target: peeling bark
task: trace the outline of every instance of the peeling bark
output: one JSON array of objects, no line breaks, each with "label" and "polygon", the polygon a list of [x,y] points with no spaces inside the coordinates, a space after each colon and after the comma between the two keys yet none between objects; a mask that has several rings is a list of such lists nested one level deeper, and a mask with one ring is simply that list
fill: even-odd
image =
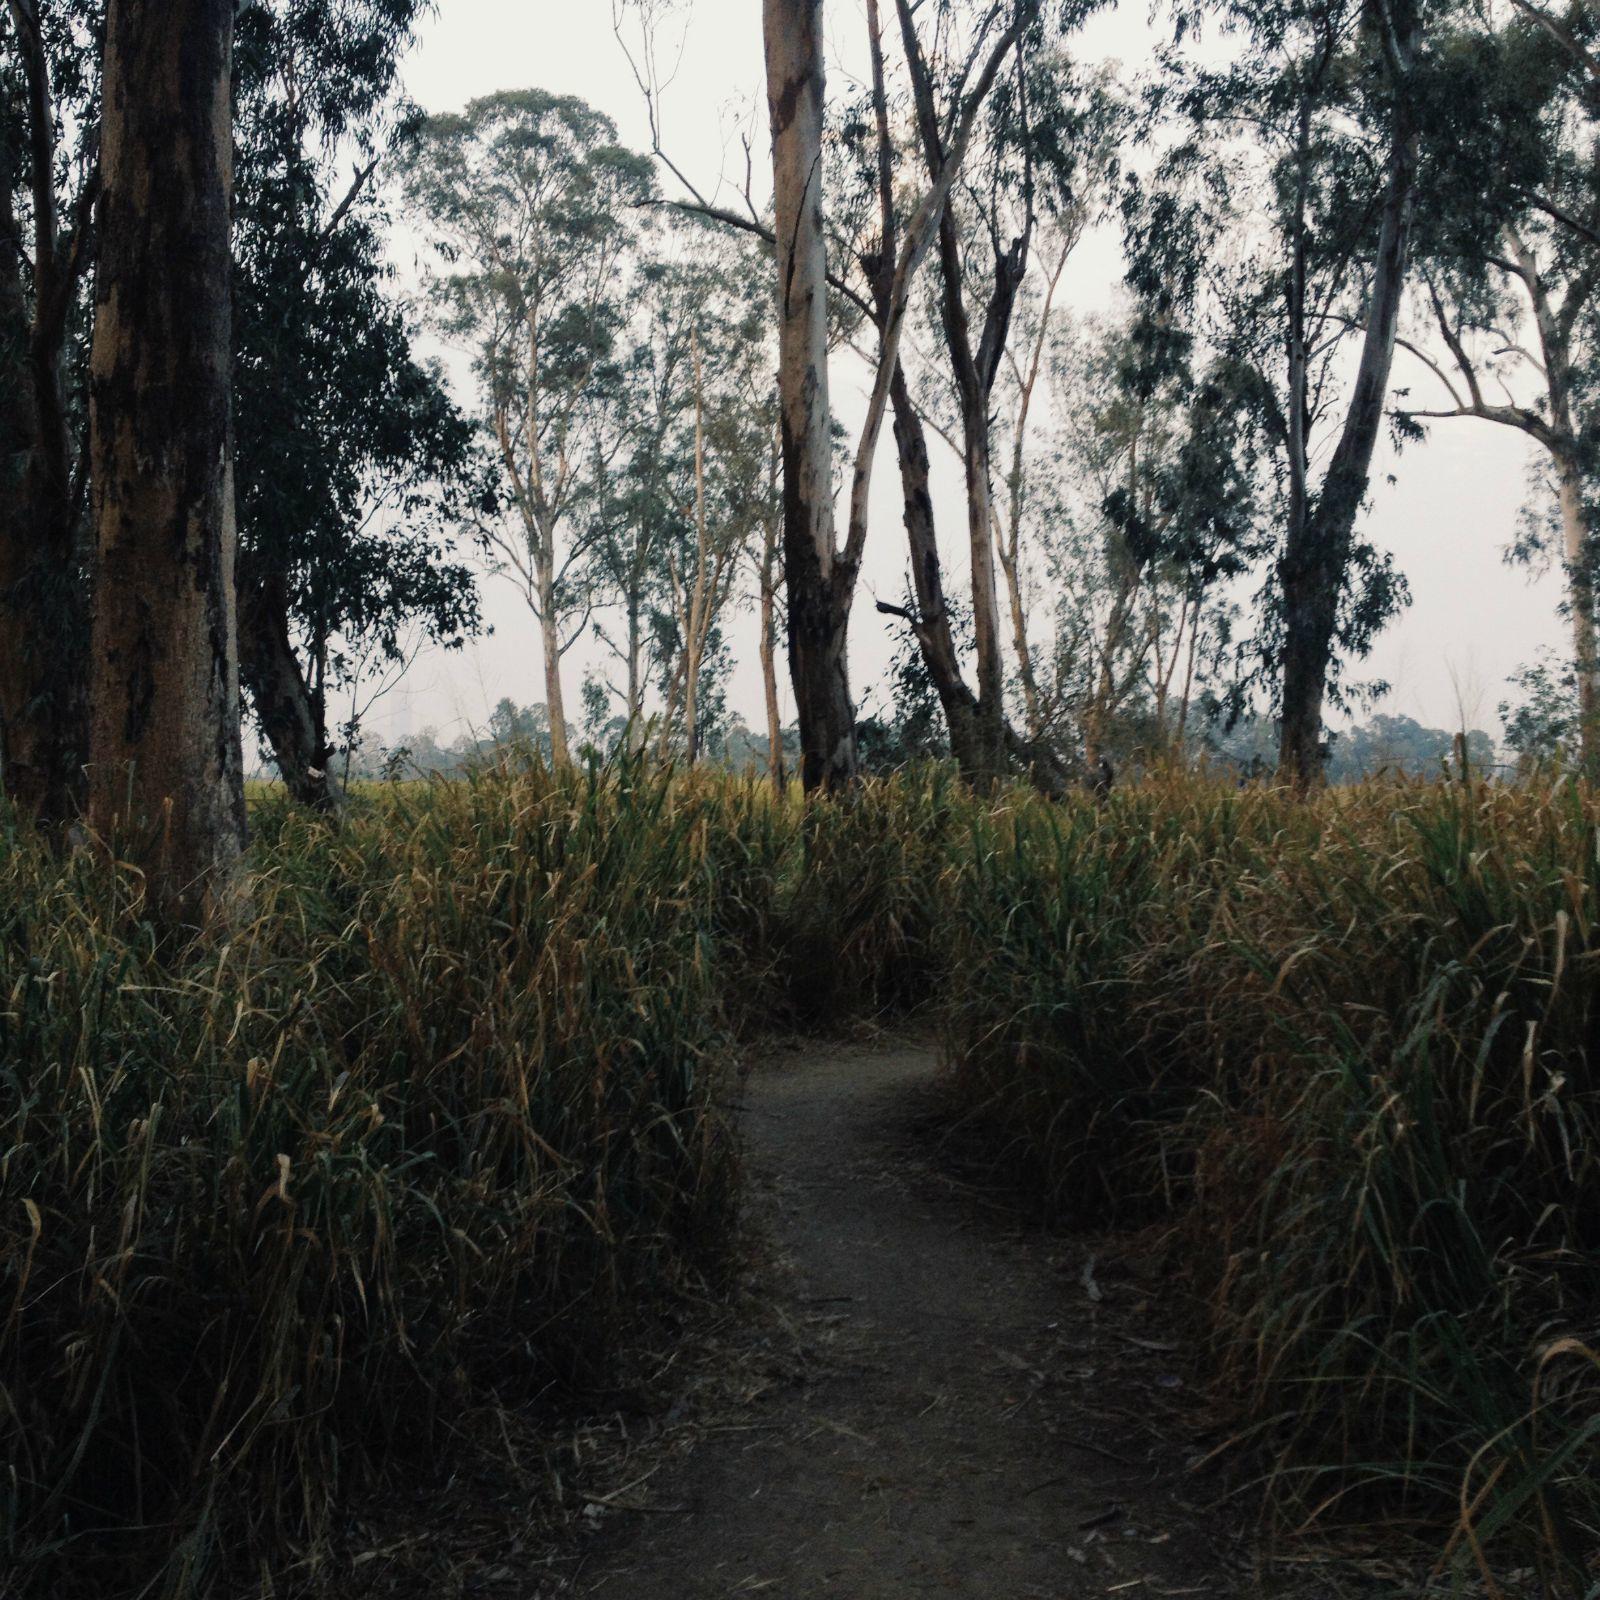
[{"label": "peeling bark", "polygon": [[1569,623],[1572,630],[1574,668],[1577,682],[1580,762],[1583,772],[1592,778],[1600,774],[1600,653],[1597,649],[1594,560],[1583,490],[1583,475],[1574,454],[1556,457],[1558,498],[1563,534],[1563,552],[1568,578]]},{"label": "peeling bark", "polygon": [[231,58],[234,0],[111,0],[105,22],[100,250],[90,380],[91,458],[99,572],[91,646],[90,825],[144,870],[153,902],[168,917],[198,923],[232,908],[245,837],[234,574],[236,539],[230,416],[231,348]]},{"label": "peeling bark", "polygon": [[[929,480],[930,470],[925,431],[902,373],[897,373],[893,392],[895,437],[901,478],[904,518],[917,611],[909,620],[918,642],[920,652],[945,716],[952,753],[963,775],[973,782],[994,769],[987,759],[978,699],[965,680],[950,621],[948,602],[943,588]],[[899,609],[880,605],[880,609],[905,616]]]},{"label": "peeling bark", "polygon": [[552,531],[535,561],[547,713],[554,765],[567,766],[571,761],[561,670],[562,650],[559,615],[557,611]]},{"label": "peeling bark", "polygon": [[[1003,651],[994,555],[991,418],[993,392],[1030,251],[1034,221],[1030,193],[1019,235],[1006,246],[993,237],[994,278],[976,345],[963,284],[962,247],[956,220],[947,206],[940,215],[937,241],[941,276],[940,319],[961,419],[976,676],[972,714],[975,741],[962,769],[973,782],[993,782],[1008,765],[1009,733],[1005,717]],[[918,41],[911,0],[897,0],[897,10],[927,171],[935,179],[959,153],[953,145],[948,149],[935,103],[933,73]],[[1001,42],[1007,50],[1021,37],[1017,21]],[[875,97],[882,103],[881,77]]]},{"label": "peeling bark", "polygon": [[822,199],[822,136],[824,105],[822,0],[763,0],[768,102],[774,156],[780,400],[784,473],[784,542],[790,661],[802,746],[801,778],[807,792],[839,790],[853,781],[859,771],[854,710],[848,684],[847,637],[854,573],[838,569],[835,547],[827,347],[827,272]]}]

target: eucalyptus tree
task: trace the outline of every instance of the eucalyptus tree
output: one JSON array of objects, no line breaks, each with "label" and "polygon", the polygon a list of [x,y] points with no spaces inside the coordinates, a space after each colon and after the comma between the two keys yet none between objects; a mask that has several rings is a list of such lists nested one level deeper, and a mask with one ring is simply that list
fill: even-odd
[{"label": "eucalyptus tree", "polygon": [[96,205],[100,189],[98,40],[103,19],[98,5],[66,6],[43,0],[11,0],[0,20],[0,431],[0,784],[15,803],[47,821],[69,817],[79,798],[78,778],[86,753],[88,630],[87,580],[91,557],[86,510],[87,462],[83,369],[86,362]]},{"label": "eucalyptus tree", "polygon": [[570,759],[561,662],[590,616],[587,568],[596,537],[595,506],[623,438],[618,347],[625,328],[638,212],[654,195],[649,162],[621,147],[611,120],[574,97],[524,89],[471,101],[463,114],[430,117],[405,159],[405,183],[410,202],[441,242],[443,261],[432,283],[444,328],[472,348],[481,397],[480,418],[497,459],[509,518],[491,518],[486,531],[539,625],[553,756],[561,764]]},{"label": "eucalyptus tree", "polygon": [[90,667],[89,818],[143,869],[153,900],[164,912],[194,921],[226,907],[246,837],[233,580],[236,545],[231,426],[231,57],[236,0],[171,0],[160,6],[109,0],[105,22],[96,303],[90,375],[90,448],[98,566]]},{"label": "eucalyptus tree", "polygon": [[397,74],[422,0],[347,0],[333,29],[322,0],[275,0],[241,12],[236,52],[235,407],[240,538],[239,593],[241,676],[249,704],[288,789],[302,802],[325,807],[336,802],[335,746],[356,734],[332,716],[331,700],[370,655],[394,665],[414,632],[450,646],[476,623],[476,590],[471,570],[455,553],[455,531],[476,509],[468,499],[479,480],[470,425],[450,400],[440,377],[414,356],[410,320],[386,282],[383,175],[412,132],[413,116],[398,91]]},{"label": "eucalyptus tree", "polygon": [[[238,7],[234,53],[234,388],[241,676],[247,699],[289,785],[305,801],[328,803],[329,695],[360,656],[391,654],[413,624],[441,642],[457,641],[475,614],[472,574],[449,550],[467,465],[468,432],[436,377],[412,357],[409,320],[388,285],[380,188],[393,143],[407,132],[396,72],[423,0],[343,0],[334,14],[323,0],[253,0]],[[17,0],[0,23],[0,124],[9,165],[0,186],[0,229],[8,245],[0,262],[0,360],[15,364],[2,388],[10,471],[0,486],[0,780],[13,800],[50,817],[73,813],[81,799],[93,558],[88,525],[87,377],[96,199],[99,190],[100,6]],[[348,180],[337,170],[349,154],[356,164]]]},{"label": "eucalyptus tree", "polygon": [[1600,23],[1593,6],[1574,0],[1564,8],[1541,0],[1510,0],[1516,11],[1555,41],[1573,63],[1592,83],[1600,85]]},{"label": "eucalyptus tree", "polygon": [[759,522],[759,541],[753,545],[751,566],[757,601],[758,651],[767,734],[768,774],[781,792],[787,782],[786,745],[780,705],[777,669],[779,634],[777,622],[778,603],[785,584],[782,562],[783,506],[781,488],[782,451],[781,436],[774,419],[768,433],[765,471],[760,480],[765,490]]},{"label": "eucalyptus tree", "polygon": [[1402,342],[1433,381],[1434,397],[1403,412],[1409,423],[1438,418],[1477,418],[1521,431],[1538,445],[1549,467],[1541,482],[1554,518],[1535,507],[1514,553],[1532,560],[1558,553],[1565,575],[1578,751],[1585,770],[1600,771],[1600,650],[1596,639],[1597,520],[1600,516],[1600,91],[1581,34],[1554,16],[1524,5],[1499,29],[1468,24],[1450,41],[1450,89],[1459,102],[1472,104],[1484,136],[1469,145],[1439,149],[1429,171],[1431,204],[1420,233],[1427,304],[1415,339]]},{"label": "eucalyptus tree", "polygon": [[1261,554],[1260,525],[1248,421],[1217,374],[1192,375],[1183,361],[1150,360],[1143,341],[1150,331],[1136,320],[1065,322],[1051,336],[1045,365],[1055,423],[1046,435],[1054,472],[1038,485],[1039,511],[1031,542],[1054,602],[1036,648],[1039,715],[1047,733],[1079,741],[1091,772],[1105,755],[1157,757],[1181,753],[1191,730],[1191,709],[1209,683],[1224,587]]},{"label": "eucalyptus tree", "polygon": [[[751,278],[737,271],[737,257],[730,272],[724,263],[699,272],[691,338],[692,408],[692,516],[677,525],[679,537],[668,540],[664,570],[668,628],[662,634],[676,644],[676,661],[669,678],[669,706],[680,687],[685,750],[691,763],[702,749],[701,677],[748,551],[772,524],[770,445],[775,425],[769,348],[764,334],[765,295],[755,300],[746,290]],[[773,694],[768,676],[769,721]]]},{"label": "eucalyptus tree", "polygon": [[613,659],[613,670],[592,676],[598,698],[589,720],[605,720],[612,700],[620,700],[621,738],[629,749],[642,749],[645,739],[653,637],[651,618],[665,545],[672,522],[684,513],[684,419],[690,382],[692,324],[686,315],[678,268],[670,260],[650,255],[638,265],[620,365],[624,409],[628,419],[618,451],[608,438],[596,441],[593,477],[590,592],[594,602],[591,629]]},{"label": "eucalyptus tree", "polygon": [[801,775],[805,790],[837,789],[854,780],[858,765],[847,659],[848,622],[862,544],[850,539],[842,551],[836,545],[832,476],[832,419],[828,365],[828,275],[822,173],[825,90],[823,0],[763,0],[767,96],[773,150],[779,389],[784,479],[784,556],[787,579],[788,650],[802,744]]},{"label": "eucalyptus tree", "polygon": [[[985,105],[955,193],[938,218],[938,320],[965,481],[969,578],[975,660],[975,687],[951,681],[946,638],[935,638],[949,609],[935,588],[927,538],[913,561],[920,635],[930,636],[929,668],[952,723],[952,744],[972,777],[993,778],[1008,765],[1009,732],[1004,701],[1004,645],[995,572],[994,397],[1009,349],[1018,300],[1028,280],[1040,228],[1050,228],[1053,258],[1063,263],[1082,221],[1085,194],[1103,175],[1094,164],[1108,154],[1108,140],[1087,134],[1081,87],[1061,46],[1063,34],[1093,9],[1093,4],[1067,5],[1048,23],[1039,5],[1015,7],[1012,23],[1016,46],[1014,71],[997,81]],[[982,9],[942,3],[921,29],[911,0],[895,0],[917,146],[928,174],[939,172],[971,76],[971,53],[958,45],[964,30],[988,21]],[[874,66],[880,149],[887,145],[880,51]]]},{"label": "eucalyptus tree", "polygon": [[696,218],[666,220],[641,245],[625,340],[618,348],[627,419],[620,448],[604,467],[605,491],[595,507],[594,630],[620,669],[623,682],[612,689],[635,747],[644,739],[646,689],[654,671],[665,706],[663,722],[680,731],[691,761],[701,749],[700,670],[770,504],[770,441],[776,424],[769,295],[763,264],[748,244]]},{"label": "eucalyptus tree", "polygon": [[[765,0],[764,25],[775,178],[775,224],[768,236],[776,242],[779,307],[779,390],[784,455],[785,563],[791,667],[801,731],[803,784],[808,789],[837,787],[854,777],[857,761],[846,657],[850,613],[868,530],[868,507],[876,450],[897,384],[903,383],[900,349],[917,274],[938,233],[985,100],[1037,8],[1036,0],[999,0],[982,8],[963,61],[961,89],[938,127],[939,153],[902,230],[890,201],[874,266],[871,301],[845,288],[877,330],[873,381],[851,467],[845,541],[837,545],[832,500],[832,421],[827,372],[830,284],[823,204],[825,98],[821,0]],[[875,59],[881,61],[881,23],[876,0],[869,0],[868,31]]]},{"label": "eucalyptus tree", "polygon": [[1240,396],[1254,406],[1269,456],[1282,540],[1266,598],[1261,670],[1280,698],[1280,770],[1302,789],[1321,780],[1324,706],[1342,696],[1341,657],[1362,654],[1406,592],[1389,561],[1356,536],[1376,445],[1383,428],[1400,313],[1411,264],[1431,0],[1270,0],[1266,4],[1225,1],[1189,13],[1215,12],[1238,40],[1236,60],[1220,70],[1176,65],[1157,91],[1156,109],[1173,113],[1182,135],[1131,217],[1132,280],[1158,314],[1182,302],[1198,304]]},{"label": "eucalyptus tree", "polygon": [[995,549],[1009,606],[1012,647],[1028,742],[1036,748],[1045,737],[1046,727],[1033,642],[1030,638],[1026,576],[1031,547],[1051,524],[1054,502],[1050,449],[1039,447],[1045,389],[1052,388],[1064,404],[1075,408],[1085,396],[1066,393],[1059,380],[1047,386],[1044,379],[1050,353],[1068,324],[1060,298],[1063,277],[1072,254],[1109,199],[1118,148],[1115,98],[1096,93],[1101,124],[1081,162],[1082,172],[1060,204],[1037,225],[1042,236],[1028,263],[1012,314],[1013,332],[1006,345],[993,398],[992,426],[999,431],[1005,470],[990,498]]},{"label": "eucalyptus tree", "polygon": [[[913,393],[917,414],[897,418],[913,554],[915,629],[951,728],[951,745],[973,776],[994,776],[1020,753],[1036,763],[1044,753],[1046,728],[1028,623],[1024,581],[1024,524],[1033,517],[1030,495],[1043,462],[1034,446],[1041,416],[1037,406],[1046,351],[1063,309],[1059,297],[1067,261],[1085,231],[1111,203],[1124,118],[1114,86],[1103,73],[1080,73],[1066,52],[1067,31],[1088,9],[1070,6],[1048,26],[1039,19],[1019,38],[1017,71],[997,85],[940,230],[938,284],[929,290],[930,346],[940,354],[922,361]],[[949,626],[936,541],[923,515],[921,431],[924,423],[946,442],[963,466],[977,689],[967,687]],[[947,90],[921,53],[907,44],[915,145],[930,159],[930,111]],[[1008,726],[1004,701],[1003,628],[994,568],[1004,575],[1010,637],[1027,733],[1023,741]],[[879,114],[879,147],[887,143],[887,119]],[[946,54],[936,34],[935,55]]]}]

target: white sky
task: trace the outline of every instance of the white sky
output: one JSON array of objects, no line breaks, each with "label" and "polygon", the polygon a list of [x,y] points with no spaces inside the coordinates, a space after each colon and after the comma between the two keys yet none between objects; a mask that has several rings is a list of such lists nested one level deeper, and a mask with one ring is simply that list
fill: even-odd
[{"label": "white sky", "polygon": [[[1368,534],[1394,554],[1411,583],[1415,604],[1389,630],[1358,677],[1388,679],[1395,690],[1381,708],[1441,726],[1475,725],[1497,730],[1495,711],[1509,672],[1561,638],[1556,581],[1532,582],[1500,560],[1523,502],[1529,450],[1523,435],[1492,424],[1463,419],[1435,424],[1432,438],[1397,461],[1382,453],[1376,467]],[[613,117],[625,142],[642,149],[649,143],[643,102],[611,27],[611,0],[440,0],[405,71],[408,92],[429,111],[458,109],[475,96],[506,88],[538,87],[582,97]],[[689,26],[681,66],[665,102],[665,144],[702,189],[743,170],[737,134],[756,108],[757,162],[767,157],[761,81],[760,0],[681,0]],[[431,725],[445,734],[481,724],[502,694],[524,704],[544,698],[535,627],[509,583],[489,579],[484,584],[484,610],[495,632],[458,653],[426,652],[370,719],[374,730],[389,740]],[[891,640],[871,604],[873,591],[899,598],[904,548],[896,472],[880,451],[872,532],[851,635],[852,680],[859,701],[871,701]],[[1121,0],[1080,35],[1079,53],[1086,59],[1110,57],[1137,71],[1150,45],[1145,0]],[[1074,312],[1103,311],[1115,301],[1121,269],[1114,236],[1085,240],[1071,268],[1065,303]],[[959,479],[952,459],[936,459],[936,503],[953,581],[965,541]],[[729,629],[739,661],[729,700],[755,725],[761,725],[759,676],[748,616]],[[840,57],[859,60],[864,26],[862,0],[828,0],[829,35]],[[835,403],[848,422],[861,388],[858,374],[842,364],[834,377]],[[586,657],[580,644],[567,657],[568,711],[576,719]],[[1421,395],[1428,382],[1401,352],[1396,369]]]}]

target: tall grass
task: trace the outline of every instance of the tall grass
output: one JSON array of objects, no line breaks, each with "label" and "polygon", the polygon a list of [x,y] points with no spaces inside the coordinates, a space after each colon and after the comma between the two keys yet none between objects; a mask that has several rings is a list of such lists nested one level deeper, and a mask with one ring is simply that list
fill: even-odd
[{"label": "tall grass", "polygon": [[1583,791],[1377,784],[1301,803],[1182,777],[1063,804],[1015,791],[975,800],[934,767],[811,808],[756,781],[627,765],[576,776],[504,769],[465,783],[374,790],[337,830],[268,800],[256,817],[254,919],[223,946],[165,949],[144,920],[135,878],[89,856],[54,862],[15,831],[0,863],[0,1550],[18,1587],[198,1593],[229,1561],[311,1546],[351,1488],[415,1469],[463,1411],[605,1386],[639,1320],[716,1255],[735,1205],[734,1163],[708,1087],[734,1036],[770,1025],[831,1030],[859,1015],[918,1012],[938,1025],[951,1063],[952,1114],[985,1126],[997,1165],[1066,1218],[1165,1224],[1195,1300],[1198,1351],[1285,1521],[1400,1515],[1432,1530],[1463,1571],[1529,1561],[1574,1592],[1600,1536],[1600,1490],[1590,1469],[1600,1426],[1600,1090],[1592,1060],[1600,935],[1600,802]]},{"label": "tall grass", "polygon": [[1587,1561],[1600,1547],[1600,1488],[1592,1469],[1600,1400],[1592,1366],[1570,1359],[1546,1381],[1538,1428],[1531,1400],[1545,1350],[1600,1323],[1600,1084],[1595,1071],[1600,810],[1588,795],[1462,785],[1371,785],[1301,806],[1282,794],[1175,780],[1065,811],[1019,798],[976,820],[967,856],[951,873],[949,1027],[964,1104],[995,1127],[1004,1153],[1047,1200],[1076,1215],[1173,1219],[1190,1279],[1205,1303],[1206,1359],[1267,1464],[1272,1498],[1290,1520],[1376,1513],[1447,1526],[1472,1478],[1471,1516],[1582,1594]]},{"label": "tall grass", "polygon": [[731,1201],[729,1144],[709,1105],[706,1070],[722,1049],[702,840],[660,776],[631,781],[497,777],[372,804],[339,831],[280,810],[261,817],[254,920],[224,946],[165,953],[142,918],[136,881],[85,856],[57,864],[15,837],[0,866],[0,1555],[14,1592],[133,1592],[155,1577],[176,1593],[201,1589],[229,1560],[315,1541],[339,1497],[386,1467],[426,1461],[463,1408],[602,1381],[627,1325],[717,1244]]}]

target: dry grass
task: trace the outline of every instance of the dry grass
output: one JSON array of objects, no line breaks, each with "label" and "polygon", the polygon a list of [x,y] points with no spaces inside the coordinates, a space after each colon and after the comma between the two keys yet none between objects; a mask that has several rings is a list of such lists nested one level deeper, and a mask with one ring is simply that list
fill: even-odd
[{"label": "dry grass", "polygon": [[17,840],[0,869],[0,1534],[17,1589],[197,1592],[222,1568],[319,1540],[338,1501],[382,1472],[427,1459],[464,1408],[603,1384],[630,1325],[717,1245],[733,1199],[729,1146],[708,1102],[707,1074],[724,1040],[708,954],[703,840],[668,800],[665,779],[497,778],[375,805],[339,832],[279,810],[261,816],[255,920],[224,947],[163,952],[142,917],[136,881],[82,857],[59,865]]},{"label": "dry grass", "polygon": [[[1062,1210],[1117,1219],[1171,1217],[1205,1314],[1200,1331],[1219,1391],[1233,1397],[1279,1514],[1292,1526],[1377,1515],[1444,1529],[1466,1503],[1477,1534],[1454,1542],[1452,1563],[1533,1562],[1552,1589],[1584,1595],[1600,1537],[1600,1492],[1587,1459],[1600,1423],[1600,1390],[1591,1367],[1549,1354],[1600,1320],[1600,1089],[1589,1054],[1596,1024],[1600,808],[1588,794],[1452,785],[1374,785],[1300,806],[1282,794],[1178,780],[1063,811],[1018,796],[976,821],[969,849],[941,886],[955,940],[946,981],[948,1023],[964,1105],[999,1132],[1001,1158]],[[1530,1402],[1538,1372],[1546,1372],[1536,1428]]]},{"label": "dry grass", "polygon": [[1592,1061],[1600,929],[1600,800],[1575,790],[1378,784],[1298,805],[1280,794],[1180,778],[1066,805],[1015,792],[977,802],[931,769],[810,810],[752,780],[624,767],[556,779],[536,770],[365,792],[338,831],[259,799],[254,921],[223,948],[163,949],[144,920],[135,879],[84,857],[60,863],[13,835],[0,867],[0,1558],[28,1585],[194,1594],[228,1564],[315,1552],[335,1510],[447,1442],[452,1415],[603,1390],[652,1311],[715,1257],[734,1209],[734,1170],[707,1084],[737,1033],[922,1008],[938,1017],[955,1069],[958,1114],[986,1127],[996,1167],[1074,1220],[1163,1222],[1180,1242],[1204,1357],[1287,1526],[1398,1516],[1433,1532],[1462,1581],[1526,1566],[1553,1590],[1582,1595],[1600,1535],[1600,1490],[1589,1467],[1600,1419],[1593,1349],[1600,1320],[1600,1091]]}]

